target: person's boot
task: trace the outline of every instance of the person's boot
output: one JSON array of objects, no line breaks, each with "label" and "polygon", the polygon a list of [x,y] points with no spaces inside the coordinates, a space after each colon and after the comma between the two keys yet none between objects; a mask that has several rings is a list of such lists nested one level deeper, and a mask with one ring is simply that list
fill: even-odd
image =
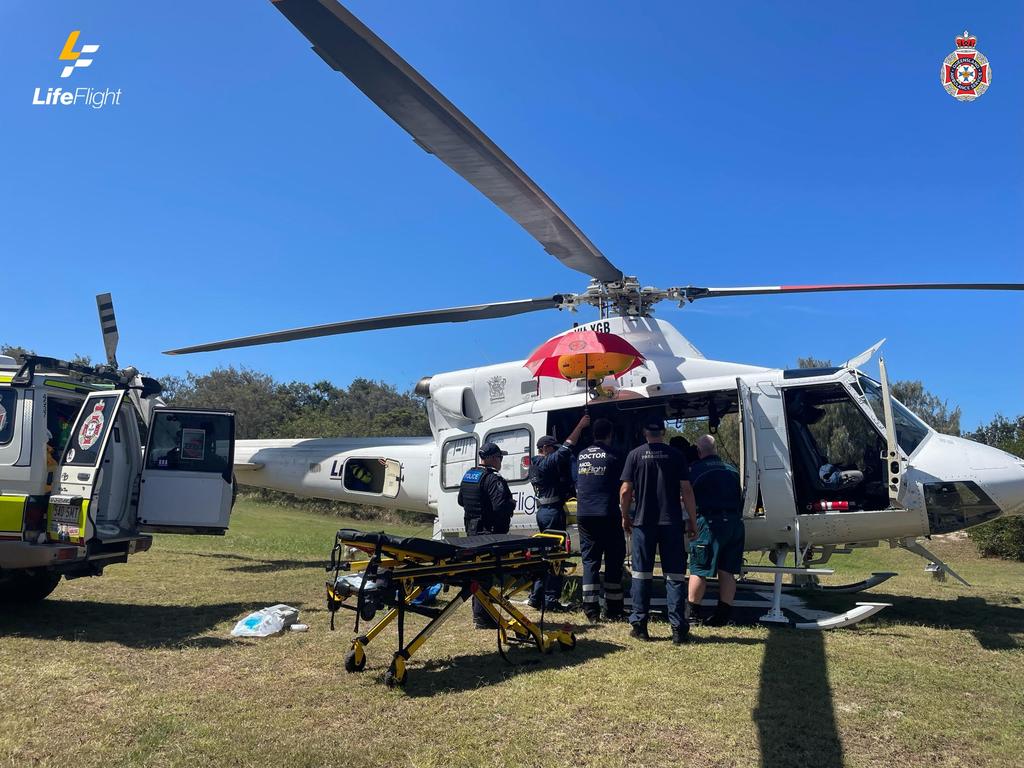
[{"label": "person's boot", "polygon": [[623,601],[619,600],[606,600],[606,608],[605,613],[607,621],[620,621],[623,617],[624,613],[623,606]]},{"label": "person's boot", "polygon": [[648,628],[646,622],[638,622],[631,625],[630,637],[639,640],[648,641],[651,639],[648,632]]},{"label": "person's boot", "polygon": [[584,605],[583,610],[586,619],[591,623],[596,623],[600,621],[600,609],[598,605],[594,603],[589,603]]},{"label": "person's boot", "polygon": [[732,604],[724,603],[720,600],[718,603],[712,616],[704,622],[705,626],[714,627],[724,626],[729,623],[732,609]]},{"label": "person's boot", "polygon": [[685,616],[690,623],[700,625],[704,623],[705,619],[701,612],[701,605],[698,603],[692,603],[688,599],[685,608]]},{"label": "person's boot", "polygon": [[688,623],[672,629],[672,643],[675,645],[679,645],[688,643],[690,639],[690,632]]}]

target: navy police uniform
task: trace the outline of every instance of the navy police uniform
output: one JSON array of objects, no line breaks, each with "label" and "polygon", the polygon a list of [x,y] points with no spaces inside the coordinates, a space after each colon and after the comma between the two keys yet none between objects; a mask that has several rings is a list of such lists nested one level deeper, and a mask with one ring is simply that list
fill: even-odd
[{"label": "navy police uniform", "polygon": [[690,571],[693,575],[708,578],[716,576],[719,570],[735,575],[742,571],[745,533],[742,517],[742,493],[737,469],[716,455],[710,455],[693,464],[690,478],[697,504],[698,535],[690,544]]},{"label": "navy police uniform", "polygon": [[[515,502],[506,480],[491,467],[479,466],[468,470],[463,477],[458,494],[458,503],[464,508],[464,521],[467,536],[492,533],[499,534],[508,533],[515,506]],[[493,619],[475,598],[473,604],[474,623],[479,627],[493,626]],[[481,457],[502,453],[494,443],[486,443],[480,450]]]},{"label": "navy police uniform", "polygon": [[[543,532],[549,529],[564,531],[567,525],[565,502],[573,493],[571,470],[573,455],[568,445],[562,444],[553,452],[547,455],[539,454],[531,458],[530,479],[533,485],[537,501],[536,517],[539,530]],[[539,609],[543,606],[550,608],[559,608],[563,582],[563,576],[550,573],[544,578],[535,581],[529,601],[533,607]],[[537,443],[540,448],[544,439],[555,441],[551,438],[543,438]]]},{"label": "navy police uniform", "polygon": [[684,613],[686,560],[685,533],[680,495],[681,482],[690,479],[684,454],[665,443],[654,442],[641,445],[628,453],[620,479],[633,484],[635,504],[632,534],[632,583],[631,590],[632,612],[629,619],[631,624],[646,627],[649,613],[656,549],[660,554],[662,569],[665,577],[668,618],[674,631],[688,629],[688,623]]},{"label": "navy police uniform", "polygon": [[621,524],[618,500],[619,479],[622,471],[623,461],[620,455],[602,443],[595,443],[579,453],[576,466],[577,518],[583,566],[582,590],[584,611],[589,619],[596,619],[599,614],[599,598],[601,590],[601,562],[604,557],[604,591],[607,617],[613,619],[621,617],[623,609],[622,576],[625,553],[625,539]]}]

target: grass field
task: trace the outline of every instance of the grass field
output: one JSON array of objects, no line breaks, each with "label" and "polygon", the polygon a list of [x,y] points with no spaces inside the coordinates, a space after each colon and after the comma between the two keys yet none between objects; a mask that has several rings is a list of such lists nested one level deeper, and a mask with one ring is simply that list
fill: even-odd
[{"label": "grass field", "polygon": [[[1024,756],[1024,565],[981,560],[967,541],[935,542],[935,549],[976,586],[934,582],[918,558],[882,547],[835,560],[845,582],[879,569],[902,572],[866,599],[891,601],[895,606],[859,627],[823,634],[750,627],[696,630],[701,641],[686,647],[630,641],[626,624],[587,626],[581,614],[568,614],[580,638],[576,651],[541,657],[534,649],[514,649],[510,668],[496,655],[494,634],[471,631],[468,607],[439,632],[412,663],[406,691],[389,691],[381,681],[393,650],[390,632],[370,646],[367,671],[347,676],[341,665],[351,628],[346,620],[331,634],[323,601],[324,562],[341,519],[242,502],[225,538],[157,536],[153,549],[109,570],[103,578],[63,582],[49,600],[29,608],[5,611],[0,621],[0,766],[457,766],[461,765],[630,766],[1021,766]],[[279,602],[295,604],[311,630],[260,640],[232,640],[228,631],[246,611]],[[651,634],[667,639],[668,626],[655,623]]]}]

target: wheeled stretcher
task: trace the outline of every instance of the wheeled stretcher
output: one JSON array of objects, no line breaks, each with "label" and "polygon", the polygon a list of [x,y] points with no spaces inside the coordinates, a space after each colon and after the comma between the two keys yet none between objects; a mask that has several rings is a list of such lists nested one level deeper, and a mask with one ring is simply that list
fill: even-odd
[{"label": "wheeled stretcher", "polygon": [[[551,651],[556,644],[567,651],[576,647],[576,636],[564,629],[548,630],[533,622],[510,602],[508,598],[548,572],[571,573],[569,537],[563,532],[548,531],[528,537],[496,534],[467,537],[443,541],[343,529],[337,532],[328,570],[333,575],[327,582],[327,606],[331,614],[331,629],[338,609],[355,611],[355,636],[345,660],[345,670],[352,673],[365,669],[367,645],[392,622],[397,622],[398,646],[384,680],[390,687],[404,685],[407,679],[407,663],[437,629],[466,601],[475,595],[496,624],[499,654],[510,640],[534,644],[543,654]],[[448,594],[456,592],[444,605],[437,607],[417,604],[416,599],[423,590],[440,582]],[[410,613],[427,617],[430,621],[407,643],[405,617]],[[360,621],[371,622],[381,610],[385,614],[367,631],[360,634]],[[370,556],[360,560],[348,559],[354,550]]]}]

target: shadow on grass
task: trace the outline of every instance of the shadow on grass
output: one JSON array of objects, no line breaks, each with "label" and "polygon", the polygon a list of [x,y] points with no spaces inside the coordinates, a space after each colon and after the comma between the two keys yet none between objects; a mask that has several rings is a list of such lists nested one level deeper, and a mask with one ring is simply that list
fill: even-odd
[{"label": "shadow on grass", "polygon": [[981,646],[987,650],[1013,650],[1024,646],[1014,635],[1024,635],[1024,608],[993,604],[980,597],[959,596],[954,600],[948,600],[898,595],[879,595],[872,598],[881,602],[891,602],[892,606],[876,616],[874,621],[882,626],[893,626],[901,623],[920,625],[938,629],[955,629],[971,631]]},{"label": "shadow on grass", "polygon": [[262,606],[250,603],[229,603],[190,606],[121,604],[74,600],[47,600],[36,604],[21,606],[6,606],[0,621],[0,635],[11,637],[24,637],[47,640],[66,640],[95,643],[110,642],[133,648],[198,647],[219,647],[235,642],[228,638],[198,637],[224,621],[237,619]]},{"label": "shadow on grass", "polygon": [[324,570],[329,563],[325,560],[317,560],[269,559],[226,553],[180,552],[179,554],[199,557],[239,561],[244,564],[224,568],[225,571],[232,572],[253,574],[310,568]]},{"label": "shadow on grass", "polygon": [[843,764],[843,751],[835,719],[831,690],[827,674],[824,633],[815,631],[805,632],[784,628],[770,630],[762,663],[759,697],[753,716],[758,728],[762,767],[767,768],[789,768],[793,766],[813,766],[817,768],[840,768]]},{"label": "shadow on grass", "polygon": [[445,692],[465,691],[500,683],[520,675],[551,669],[575,666],[620,650],[625,650],[627,646],[596,640],[580,641],[572,652],[557,649],[548,654],[542,654],[531,646],[517,646],[506,652],[513,664],[509,665],[494,652],[490,654],[478,653],[460,655],[441,660],[427,660],[422,667],[413,665],[409,670],[405,692],[411,697],[426,697]]}]

